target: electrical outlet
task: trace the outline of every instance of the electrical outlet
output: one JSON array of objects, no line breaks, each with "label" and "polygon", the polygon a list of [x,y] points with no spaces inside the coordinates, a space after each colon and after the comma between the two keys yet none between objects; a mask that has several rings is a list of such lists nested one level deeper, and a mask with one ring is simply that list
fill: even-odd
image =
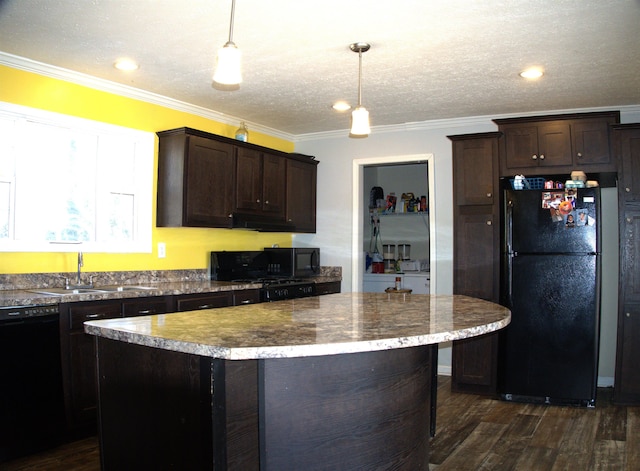
[{"label": "electrical outlet", "polygon": [[158,258],[165,258],[166,256],[166,246],[164,242],[159,242],[158,245]]}]

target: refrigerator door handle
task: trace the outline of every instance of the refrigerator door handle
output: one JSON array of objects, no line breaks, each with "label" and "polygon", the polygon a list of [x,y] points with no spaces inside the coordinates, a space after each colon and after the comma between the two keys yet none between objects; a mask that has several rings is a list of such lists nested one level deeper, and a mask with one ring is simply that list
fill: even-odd
[{"label": "refrigerator door handle", "polygon": [[512,292],[513,294],[512,285],[512,277],[513,259],[516,254],[509,253],[507,256],[507,263],[505,269],[506,271],[505,276],[506,284],[505,288],[506,292],[506,300],[505,298],[506,306],[510,309],[514,308],[513,307]]},{"label": "refrigerator door handle", "polygon": [[512,226],[513,206],[513,202],[510,198],[506,202],[505,232],[506,250],[507,254],[511,254],[513,250],[512,247]]}]

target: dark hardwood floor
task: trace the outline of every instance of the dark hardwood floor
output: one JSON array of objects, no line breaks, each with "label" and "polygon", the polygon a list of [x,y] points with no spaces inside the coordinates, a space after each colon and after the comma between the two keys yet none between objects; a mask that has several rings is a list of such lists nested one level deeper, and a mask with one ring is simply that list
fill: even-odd
[{"label": "dark hardwood floor", "polygon": [[[438,410],[436,436],[432,439],[430,469],[439,471],[490,470],[498,471],[615,470],[640,471],[640,407],[613,406],[610,401],[611,389],[599,389],[596,409],[509,403],[479,396],[450,393],[450,377],[439,377]],[[64,445],[51,451],[0,464],[1,471],[96,471],[100,470],[97,438],[93,437]]]},{"label": "dark hardwood floor", "polygon": [[450,393],[450,377],[439,377],[436,436],[431,441],[431,469],[439,471],[491,470],[500,471],[513,470],[518,471],[595,470],[640,471],[640,407],[615,406],[611,404],[611,388],[599,388],[595,409],[511,403],[478,396]]},{"label": "dark hardwood floor", "polygon": [[98,441],[96,437],[91,437],[85,439],[62,445],[54,449],[0,464],[0,471],[100,471],[100,462]]}]

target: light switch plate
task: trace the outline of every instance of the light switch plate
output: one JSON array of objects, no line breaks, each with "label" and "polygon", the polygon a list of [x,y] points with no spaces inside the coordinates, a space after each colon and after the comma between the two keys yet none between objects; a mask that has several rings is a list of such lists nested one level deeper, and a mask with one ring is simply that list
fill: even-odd
[{"label": "light switch plate", "polygon": [[164,242],[159,242],[158,245],[158,258],[165,258],[166,256],[166,246]]}]

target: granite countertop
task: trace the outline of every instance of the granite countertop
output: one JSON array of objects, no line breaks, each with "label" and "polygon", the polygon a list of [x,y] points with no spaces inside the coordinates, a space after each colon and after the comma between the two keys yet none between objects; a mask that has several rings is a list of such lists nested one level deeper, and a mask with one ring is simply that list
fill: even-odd
[{"label": "granite countertop", "polygon": [[[52,286],[63,286],[63,282],[58,280],[59,276],[49,274],[27,276],[28,281],[20,280],[25,286],[5,284],[10,289],[0,289],[0,307],[15,306],[50,305],[69,302],[92,301],[155,296],[176,295],[252,289],[259,289],[260,285],[244,282],[209,281],[206,273],[181,272],[177,275],[173,274],[168,276],[182,276],[184,279],[165,279],[166,273],[149,272],[151,274],[137,279],[128,272],[121,276],[117,273],[111,274],[99,273],[102,282],[95,283],[97,291],[103,286],[124,286],[130,288],[137,286],[142,286],[149,289],[127,289],[123,291],[86,292],[75,294],[71,293],[62,295],[42,294],[34,291],[44,291],[51,286],[52,279],[56,284]],[[330,270],[326,276],[320,276],[309,278],[317,283],[326,282],[341,281],[341,274],[333,274]]]},{"label": "granite countertop", "polygon": [[[128,289],[124,291],[112,291],[57,295],[52,295],[36,293],[38,289],[28,290],[0,290],[0,306],[41,305],[56,304],[66,302],[92,301],[142,297],[202,293],[260,288],[254,284],[230,282],[202,281],[188,281],[181,282],[141,283],[145,288],[137,289]],[[98,291],[101,286],[97,286]]]},{"label": "granite countertop", "polygon": [[507,308],[482,300],[459,295],[411,295],[376,293],[343,293],[330,295],[269,303],[121,319],[85,322],[85,333],[130,343],[216,358],[233,360],[314,356],[384,350],[432,344],[471,337],[498,330],[509,324],[512,315]]}]

